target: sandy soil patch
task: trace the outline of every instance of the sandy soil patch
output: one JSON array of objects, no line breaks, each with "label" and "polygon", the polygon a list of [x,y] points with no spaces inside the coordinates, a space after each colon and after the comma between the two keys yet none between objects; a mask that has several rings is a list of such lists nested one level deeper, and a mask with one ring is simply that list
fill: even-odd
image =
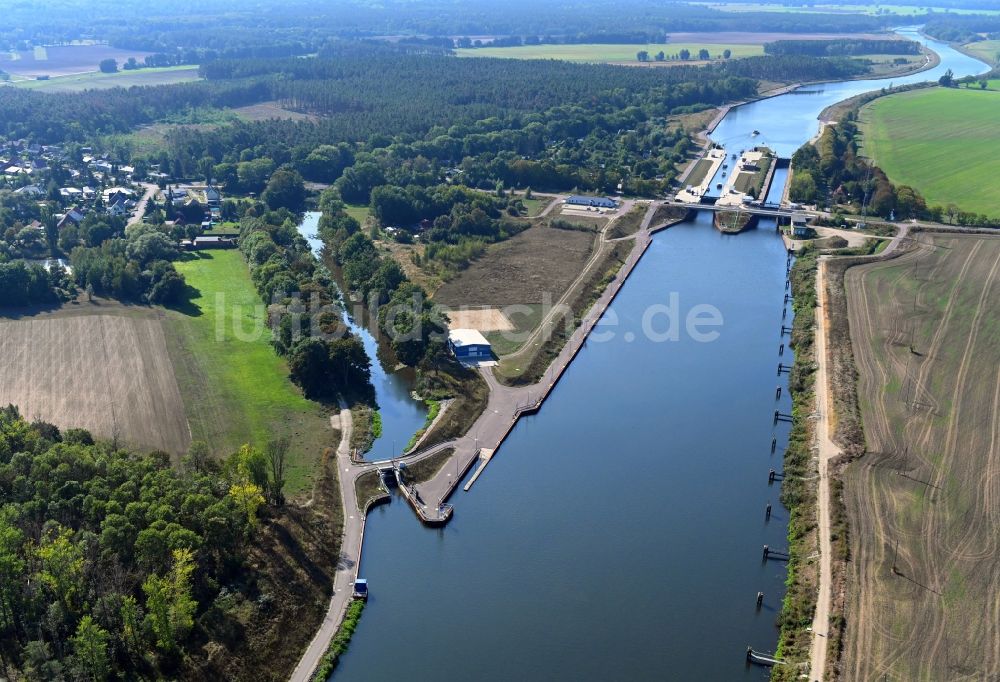
[{"label": "sandy soil patch", "polygon": [[500,310],[496,308],[483,308],[479,309],[459,310],[451,310],[447,312],[450,322],[449,326],[453,329],[459,328],[470,329],[475,329],[481,332],[498,331],[508,331],[513,330],[514,326],[508,317]]}]

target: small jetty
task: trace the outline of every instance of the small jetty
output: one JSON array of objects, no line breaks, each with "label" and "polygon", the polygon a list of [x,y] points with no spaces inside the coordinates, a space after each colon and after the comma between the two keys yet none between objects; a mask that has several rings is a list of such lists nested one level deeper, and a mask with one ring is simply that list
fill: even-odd
[{"label": "small jetty", "polygon": [[776,658],[773,654],[755,651],[752,647],[748,646],[746,652],[746,662],[764,666],[784,665],[786,662]]}]

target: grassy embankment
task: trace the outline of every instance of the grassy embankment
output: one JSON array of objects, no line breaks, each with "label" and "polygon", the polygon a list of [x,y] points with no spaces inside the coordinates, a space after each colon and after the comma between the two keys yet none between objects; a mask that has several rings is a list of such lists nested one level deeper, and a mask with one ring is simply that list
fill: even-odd
[{"label": "grassy embankment", "polygon": [[337,633],[334,637],[326,653],[321,660],[312,678],[313,682],[325,682],[334,672],[338,664],[340,655],[347,650],[349,644],[365,606],[365,602],[361,600],[355,600],[350,603],[343,621]]},{"label": "grassy embankment", "polygon": [[261,448],[269,439],[285,435],[291,439],[286,489],[291,495],[308,489],[321,451],[336,446],[335,432],[330,428],[328,408],[305,399],[289,379],[287,366],[270,345],[270,332],[265,323],[266,311],[250,280],[249,271],[239,251],[202,252],[176,264],[194,292],[189,304],[181,308],[167,311],[165,329],[169,349],[194,440],[204,440],[217,456],[226,456],[248,441]]},{"label": "grassy embankment", "polygon": [[360,475],[355,481],[356,497],[359,511],[363,511],[373,502],[387,496],[388,492],[381,483],[381,477],[377,471],[369,471]]},{"label": "grassy embankment", "polygon": [[733,58],[763,55],[763,44],[727,43],[669,43],[660,44],[553,44],[459,49],[455,52],[462,57],[490,57],[528,59],[554,59],[577,62],[629,62],[638,63],[636,54],[640,51],[648,51],[650,63],[657,64],[653,60],[654,55],[662,51],[669,57],[679,54],[682,49],[687,49],[691,54],[691,59],[684,61],[677,59],[661,63],[668,65],[699,63],[697,57],[700,49],[707,49],[712,59],[721,59],[724,50],[729,49]]},{"label": "grassy embankment", "polygon": [[931,88],[896,94],[875,100],[861,109],[864,154],[873,159],[894,183],[910,185],[922,193],[929,205],[947,206],[954,203],[962,210],[994,217],[1000,216],[1000,186],[984,179],[1000,175],[1000,91],[995,80],[987,90],[959,88]]},{"label": "grassy embankment", "polygon": [[795,353],[795,360],[789,378],[789,389],[791,393],[793,422],[784,458],[781,501],[790,511],[788,534],[790,559],[787,570],[786,591],[778,621],[780,632],[776,655],[790,663],[772,668],[771,680],[797,680],[800,672],[796,664],[808,659],[813,635],[807,631],[813,619],[818,581],[818,569],[812,556],[816,543],[816,491],[814,486],[811,448],[813,441],[813,423],[807,418],[814,410],[815,357],[814,352],[815,330],[817,256],[812,249],[804,249],[795,260],[790,276],[795,316],[792,324],[791,345]]}]

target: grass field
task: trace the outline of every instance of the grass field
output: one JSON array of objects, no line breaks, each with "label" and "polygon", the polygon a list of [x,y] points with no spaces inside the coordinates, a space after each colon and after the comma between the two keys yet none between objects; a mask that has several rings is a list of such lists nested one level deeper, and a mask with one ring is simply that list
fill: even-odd
[{"label": "grass field", "polygon": [[577,62],[637,62],[636,53],[642,50],[648,51],[651,61],[655,54],[663,50],[669,59],[672,55],[677,55],[681,49],[688,49],[692,55],[692,61],[696,60],[699,50],[703,48],[708,49],[713,59],[721,58],[724,49],[731,49],[733,57],[744,57],[764,54],[762,44],[691,42],[637,45],[633,44],[553,44],[509,47],[457,49],[456,53],[460,56],[494,57],[528,59],[554,59]]},{"label": "grass field", "polygon": [[326,408],[306,400],[288,378],[287,366],[270,345],[270,333],[264,324],[266,311],[251,283],[248,269],[239,251],[201,252],[190,260],[178,262],[176,266],[196,293],[189,306],[167,312],[167,339],[194,439],[206,441],[217,455],[226,455],[247,441],[260,447],[276,436],[289,436],[292,441],[288,479],[288,492],[303,492],[309,485],[323,448],[336,447]]},{"label": "grass field", "polygon": [[47,80],[21,80],[16,82],[17,87],[55,92],[78,92],[89,89],[107,89],[117,87],[164,85],[199,80],[198,66],[171,66],[173,67],[152,68],[112,73],[92,72],[54,77]]},{"label": "grass field", "polygon": [[347,214],[354,218],[363,226],[364,226],[371,212],[369,205],[355,204],[346,204],[346,209]]},{"label": "grass field", "polygon": [[845,283],[867,453],[843,471],[844,499],[850,522],[850,559],[847,578],[846,639],[841,680],[986,680],[1000,677],[1000,353],[1000,238],[992,236],[923,234],[917,250],[895,260],[850,268]]},{"label": "grass field", "polygon": [[962,210],[994,216],[1000,215],[1000,186],[985,178],[996,178],[1000,169],[1000,91],[938,87],[893,95],[878,99],[863,108],[861,114],[865,155],[873,159],[894,182],[912,186],[922,193],[930,205],[957,204]]},{"label": "grass field", "polygon": [[143,449],[160,449],[178,456],[187,451],[190,440],[184,408],[158,316],[148,308],[130,307],[107,301],[69,304],[58,310],[25,318],[0,320],[0,353],[5,360],[0,366],[0,405],[16,404],[26,418],[47,420],[62,428],[86,428],[99,437],[114,438]]},{"label": "grass field", "polygon": [[966,44],[963,47],[968,51],[991,66],[1000,64],[1000,40],[986,40]]}]

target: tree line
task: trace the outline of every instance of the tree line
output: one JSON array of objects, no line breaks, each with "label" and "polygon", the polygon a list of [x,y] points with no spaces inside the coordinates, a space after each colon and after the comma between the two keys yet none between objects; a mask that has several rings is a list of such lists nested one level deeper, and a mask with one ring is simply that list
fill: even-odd
[{"label": "tree line", "polygon": [[349,332],[343,320],[343,311],[337,300],[335,285],[326,269],[319,266],[308,245],[298,232],[293,215],[287,211],[269,212],[258,218],[252,206],[240,221],[239,247],[249,265],[253,284],[269,309],[268,324],[272,332],[272,344],[278,354],[287,358],[291,378],[310,399],[331,399],[340,394],[365,399],[371,398],[370,363],[361,341]]},{"label": "tree line", "polygon": [[764,43],[764,53],[770,55],[804,55],[820,57],[829,56],[852,56],[878,54],[916,55],[920,53],[920,44],[910,40],[882,39],[836,39],[834,40],[782,40]]}]

